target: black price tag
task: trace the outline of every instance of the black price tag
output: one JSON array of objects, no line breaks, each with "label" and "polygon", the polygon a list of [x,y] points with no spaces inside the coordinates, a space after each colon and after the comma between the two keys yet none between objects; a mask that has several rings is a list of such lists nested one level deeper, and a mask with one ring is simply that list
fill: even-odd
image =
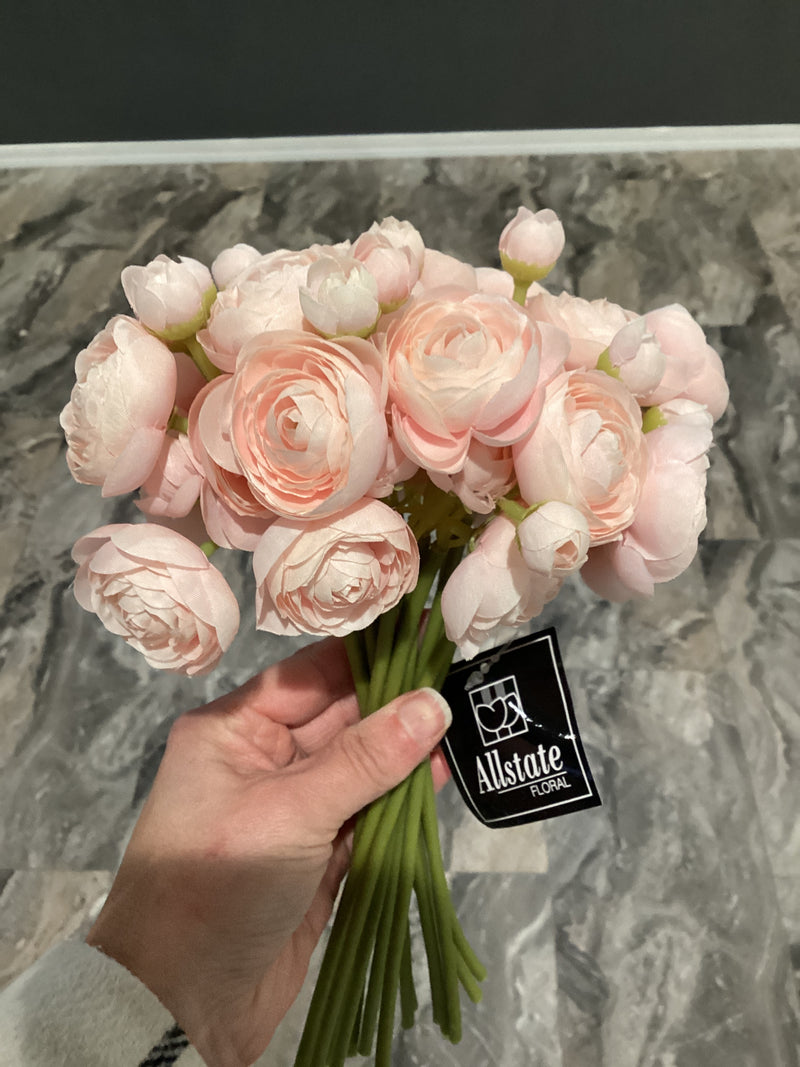
[{"label": "black price tag", "polygon": [[554,817],[602,804],[580,740],[554,627],[452,666],[441,691],[453,710],[453,722],[441,745],[463,799],[479,820],[489,827],[505,827]]}]

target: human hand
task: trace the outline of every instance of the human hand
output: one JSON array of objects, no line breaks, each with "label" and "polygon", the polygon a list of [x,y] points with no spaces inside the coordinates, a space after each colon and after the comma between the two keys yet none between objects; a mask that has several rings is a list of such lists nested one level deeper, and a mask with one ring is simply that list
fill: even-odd
[{"label": "human hand", "polygon": [[[311,645],[253,678],[238,690],[179,718],[170,733],[164,757],[108,898],[87,940],[137,975],[161,1000],[211,1067],[239,1067],[257,1060],[299,991],[314,948],[330,916],[339,884],[349,862],[349,821],[363,807],[403,780],[440,740],[450,720],[446,703],[430,689],[407,694],[360,722],[344,647],[330,639]],[[431,758],[435,783],[447,776],[440,750]]]}]

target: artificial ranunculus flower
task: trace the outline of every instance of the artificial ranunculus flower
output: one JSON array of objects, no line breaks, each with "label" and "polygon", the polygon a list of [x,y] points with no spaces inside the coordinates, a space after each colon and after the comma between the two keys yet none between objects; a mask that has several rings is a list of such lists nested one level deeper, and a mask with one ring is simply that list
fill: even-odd
[{"label": "artificial ranunculus flower", "polygon": [[543,209],[535,213],[521,205],[514,217],[502,231],[499,241],[500,258],[504,268],[513,278],[529,283],[545,277],[553,267],[565,245],[565,234],[559,218],[552,209]]},{"label": "artificial ranunculus flower", "polygon": [[613,540],[633,521],[647,465],[647,453],[639,406],[623,383],[600,371],[568,371],[555,377],[548,385],[543,409],[534,432],[514,447],[514,462],[521,494],[528,503],[559,499],[577,508],[587,519],[593,546]]},{"label": "artificial ranunculus flower", "polygon": [[429,290],[455,286],[470,292],[476,292],[478,288],[477,272],[474,267],[452,256],[434,249],[426,248],[419,280],[413,295],[418,296]]},{"label": "artificial ranunculus flower", "polygon": [[207,326],[198,332],[197,339],[214,365],[228,373],[235,369],[237,356],[243,345],[257,335],[268,330],[303,329],[303,314],[299,297],[300,287],[305,284],[309,266],[321,256],[340,250],[331,246],[314,245],[299,251],[280,249],[253,260],[230,281],[211,306]]},{"label": "artificial ranunculus flower", "polygon": [[420,269],[417,259],[409,246],[397,247],[390,239],[379,230],[371,229],[359,237],[354,244],[352,250],[353,257],[362,262],[375,281],[377,288],[377,297],[382,311],[394,311],[407,300],[419,277]]},{"label": "artificial ranunculus flower", "polygon": [[677,399],[664,405],[662,411],[667,423],[648,433],[648,468],[634,520],[617,541],[591,551],[581,574],[588,585],[601,596],[614,601],[624,601],[632,597],[652,595],[655,584],[671,580],[686,570],[696,554],[698,538],[706,522],[705,492],[708,463],[707,452],[711,444],[712,415],[705,406],[686,399]]},{"label": "artificial ranunculus flower", "polygon": [[379,354],[371,343],[355,338],[332,342],[307,332],[279,331],[258,335],[242,349],[233,382],[231,447],[256,499],[278,515],[309,518],[331,515],[351,505],[369,492],[384,464],[387,442],[385,408],[385,379]]},{"label": "artificial ranunculus flower", "polygon": [[307,521],[279,518],[261,539],[253,557],[256,584],[257,628],[278,634],[295,635],[305,633],[343,637],[372,623],[378,616],[394,607],[404,594],[415,588],[419,569],[418,544],[402,516],[379,500],[367,499],[332,517]]},{"label": "artificial ranunculus flower", "polygon": [[720,358],[707,342],[702,329],[683,306],[674,304],[647,313],[644,317],[647,328],[655,337],[666,358],[666,367],[659,384],[641,402],[646,405],[657,405],[679,397],[689,399],[706,406],[716,421],[727,407],[729,392]]},{"label": "artificial ranunculus flower", "polygon": [[157,461],[175,399],[177,375],[175,359],[169,349],[142,326],[130,318],[117,315],[76,359],[76,382],[69,402],[61,412],[60,422],[67,439],[67,464],[77,482],[102,486],[103,497],[130,492],[142,485]]},{"label": "artificial ranunculus flower", "polygon": [[561,587],[561,578],[544,575],[530,568],[523,559],[516,541],[516,528],[511,520],[502,515],[493,519],[479,538],[475,549],[459,563],[442,591],[441,605],[447,638],[456,644],[462,655],[468,659],[492,643],[498,643],[512,636],[518,627],[538,615],[546,604],[556,596]]},{"label": "artificial ranunculus flower", "polygon": [[392,434],[390,420],[387,421],[388,438],[384,462],[373,485],[368,492],[369,496],[380,498],[389,496],[397,486],[412,477],[419,469],[417,464],[403,453]]},{"label": "artificial ranunculus flower", "polygon": [[649,331],[644,316],[633,320],[621,329],[610,342],[608,351],[610,365],[618,372],[620,379],[637,399],[642,401],[660,384],[666,368],[666,357],[654,335]]},{"label": "artificial ranunculus flower", "polygon": [[237,244],[220,252],[211,264],[211,273],[218,290],[225,289],[262,257],[260,252],[251,245],[244,243]]},{"label": "artificial ranunculus flower", "polygon": [[383,319],[376,341],[386,356],[393,431],[404,452],[428,470],[452,474],[463,468],[472,438],[497,446],[509,445],[531,429],[542,401],[537,392],[539,357],[534,328],[523,309],[501,297],[453,288],[420,295],[398,312]]},{"label": "artificial ranunculus flower", "polygon": [[481,292],[502,296],[510,300],[514,297],[514,280],[506,271],[489,267],[479,267],[475,269],[477,289]]},{"label": "artificial ranunculus flower", "polygon": [[140,488],[140,499],[135,503],[144,514],[155,517],[181,518],[187,515],[198,501],[204,477],[202,468],[194,456],[187,433],[167,434],[156,464]]},{"label": "artificial ranunculus flower", "polygon": [[382,240],[386,240],[395,248],[409,250],[417,265],[418,272],[422,270],[426,249],[421,235],[413,224],[405,220],[399,220],[393,216],[387,216],[383,220],[374,222],[366,233],[379,236]]},{"label": "artificial ranunculus flower", "polygon": [[148,524],[103,526],[79,540],[73,548],[73,559],[80,565],[75,580],[75,597],[83,608],[97,614],[106,628],[143,654],[151,667],[194,676],[212,671],[232,641],[239,627],[238,602],[221,573],[213,567],[200,547],[166,527]]},{"label": "artificial ranunculus flower", "polygon": [[189,257],[181,257],[175,262],[162,253],[145,266],[127,266],[122,272],[121,279],[124,292],[138,319],[151,330],[170,341],[193,335],[205,322],[209,306],[216,292],[211,274],[202,263]]},{"label": "artificial ranunculus flower", "polygon": [[343,335],[367,336],[372,330],[380,314],[377,282],[368,269],[352,255],[322,256],[309,266],[305,285],[300,286],[299,295],[300,304],[306,319],[311,326],[325,337],[331,338]]},{"label": "artificial ranunculus flower", "polygon": [[451,475],[429,472],[430,479],[441,489],[454,493],[468,510],[481,514],[489,514],[495,509],[496,501],[507,494],[515,483],[516,477],[514,470],[511,446],[493,446],[474,439],[470,443],[465,461],[461,470]]},{"label": "artificial ranunculus flower", "polygon": [[564,576],[577,570],[585,563],[590,544],[590,536],[588,523],[584,515],[574,507],[561,501],[547,501],[520,522],[516,531],[518,547],[527,566],[547,576]]},{"label": "artificial ranunculus flower", "polygon": [[209,382],[194,400],[188,416],[188,435],[193,455],[205,475],[200,488],[200,500],[203,517],[210,538],[221,547],[253,551],[261,536],[274,518],[274,514],[255,498],[233,450],[230,438],[232,411],[232,379],[230,375],[222,375]]},{"label": "artificial ranunculus flower", "polygon": [[534,320],[541,322],[548,322],[564,331],[570,338],[570,350],[566,362],[566,369],[594,369],[600,356],[615,336],[636,315],[605,299],[591,301],[563,292],[557,296],[539,288],[526,300],[526,307]]}]

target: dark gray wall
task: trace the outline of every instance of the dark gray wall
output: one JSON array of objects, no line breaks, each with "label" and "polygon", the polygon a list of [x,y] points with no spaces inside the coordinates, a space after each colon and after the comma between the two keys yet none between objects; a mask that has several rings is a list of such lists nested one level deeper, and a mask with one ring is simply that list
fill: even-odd
[{"label": "dark gray wall", "polygon": [[0,18],[0,67],[5,87],[0,129],[1,143],[488,129],[800,122],[800,3],[796,0],[606,0],[411,2],[309,2],[223,5],[209,0],[117,3],[82,0],[69,4],[7,2]]}]

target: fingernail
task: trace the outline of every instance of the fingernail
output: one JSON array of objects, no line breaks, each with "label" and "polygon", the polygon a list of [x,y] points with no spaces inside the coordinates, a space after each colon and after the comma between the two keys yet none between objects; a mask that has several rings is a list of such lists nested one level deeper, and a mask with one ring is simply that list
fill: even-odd
[{"label": "fingernail", "polygon": [[452,713],[448,704],[440,694],[431,688],[422,688],[409,695],[401,701],[397,710],[398,717],[411,737],[418,742],[427,743],[440,737],[449,726],[452,720]]}]

